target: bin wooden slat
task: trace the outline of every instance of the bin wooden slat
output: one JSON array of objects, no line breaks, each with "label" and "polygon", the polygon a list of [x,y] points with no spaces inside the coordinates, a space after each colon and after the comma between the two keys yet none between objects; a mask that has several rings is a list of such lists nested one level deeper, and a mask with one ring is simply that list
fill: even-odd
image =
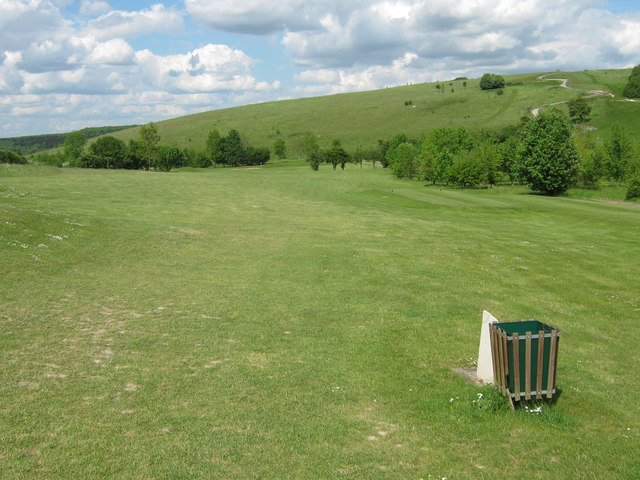
[{"label": "bin wooden slat", "polygon": [[530,331],[527,331],[525,335],[525,399],[530,401],[531,397],[531,349],[532,335]]},{"label": "bin wooden slat", "polygon": [[540,330],[538,334],[538,347],[537,370],[536,393],[536,399],[542,399],[543,366],[544,356],[544,345],[545,339],[544,334],[544,330]]}]

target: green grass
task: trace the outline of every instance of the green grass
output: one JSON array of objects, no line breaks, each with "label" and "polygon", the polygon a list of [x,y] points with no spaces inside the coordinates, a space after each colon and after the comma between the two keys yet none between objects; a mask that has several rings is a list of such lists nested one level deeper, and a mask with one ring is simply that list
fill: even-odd
[{"label": "green grass", "polygon": [[[340,139],[345,147],[352,151],[358,148],[375,148],[379,139],[387,139],[400,132],[417,137],[435,127],[463,127],[473,130],[497,128],[515,124],[534,106],[574,98],[576,93],[560,87],[553,82],[540,82],[537,78],[539,74],[518,74],[505,77],[509,85],[501,96],[495,91],[482,91],[479,87],[479,79],[466,80],[467,87],[463,86],[463,80],[438,82],[443,88],[438,90],[435,83],[418,84],[372,91],[264,103],[202,113],[159,122],[158,127],[163,143],[203,149],[209,130],[217,129],[224,134],[232,128],[239,130],[251,145],[271,146],[278,134],[285,138],[290,152],[295,152],[299,139],[304,132],[309,131],[318,135],[321,146],[328,147],[334,139]],[[137,136],[137,128],[113,134],[126,140]],[[412,102],[410,106],[404,105],[408,99]]]},{"label": "green grass", "polygon": [[10,177],[33,176],[46,176],[60,173],[60,169],[56,167],[45,165],[38,165],[32,164],[28,165],[14,164],[4,164],[0,163],[0,177]]},{"label": "green grass", "polygon": [[[0,181],[0,452],[0,479],[60,478],[393,479],[437,478],[460,479],[630,479],[640,477],[637,377],[640,307],[637,285],[639,256],[637,207],[589,200],[535,196],[519,188],[451,192],[395,179],[384,170],[349,166],[344,172],[283,164],[259,169],[223,169],[161,173],[64,169],[58,175],[3,177]],[[477,354],[481,310],[486,309],[504,321],[537,318],[561,329],[558,385],[563,394],[537,416],[521,410],[512,413],[491,388],[477,389],[457,377],[450,368],[467,365]]]}]

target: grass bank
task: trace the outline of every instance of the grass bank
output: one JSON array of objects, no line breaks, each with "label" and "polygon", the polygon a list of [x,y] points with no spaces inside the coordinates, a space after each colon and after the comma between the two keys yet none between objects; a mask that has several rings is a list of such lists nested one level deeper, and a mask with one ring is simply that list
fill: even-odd
[{"label": "grass bank", "polygon": [[[492,479],[636,478],[640,476],[637,381],[640,304],[637,287],[638,256],[638,208],[580,199],[539,197],[520,191],[447,191],[399,180],[378,169],[349,165],[344,172],[281,164],[274,167],[162,173],[65,169],[58,175],[0,178],[0,379],[0,478],[219,478],[238,479],[259,478]],[[452,367],[468,365],[476,357],[482,308],[505,320],[535,318],[561,328],[558,403],[536,415],[521,410],[511,413],[491,389],[473,388],[451,372]]]}]

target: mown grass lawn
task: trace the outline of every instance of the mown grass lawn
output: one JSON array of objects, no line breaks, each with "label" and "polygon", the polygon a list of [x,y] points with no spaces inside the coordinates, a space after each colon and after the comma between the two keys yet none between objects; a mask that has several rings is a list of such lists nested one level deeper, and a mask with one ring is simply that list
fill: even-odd
[{"label": "mown grass lawn", "polygon": [[[638,286],[640,209],[586,199],[550,198],[527,194],[525,189],[451,191],[398,180],[379,168],[349,166],[345,171],[282,165],[257,169],[223,169],[168,173],[76,170],[0,177],[0,478],[29,478],[423,479],[631,479],[640,477],[638,381],[640,300]],[[485,308],[503,321],[536,318],[561,329],[557,403],[536,416],[521,409],[512,413],[491,388],[471,387],[450,370],[469,364],[477,354],[481,313]]]}]

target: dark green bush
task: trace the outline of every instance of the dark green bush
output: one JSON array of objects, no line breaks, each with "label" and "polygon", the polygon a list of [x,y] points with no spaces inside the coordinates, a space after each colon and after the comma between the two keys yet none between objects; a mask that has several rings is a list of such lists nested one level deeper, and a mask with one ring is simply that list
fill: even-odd
[{"label": "dark green bush", "polygon": [[0,163],[17,164],[26,164],[27,162],[25,158],[11,151],[5,150],[0,150]]},{"label": "dark green bush", "polygon": [[500,89],[505,87],[505,81],[503,77],[499,75],[489,73],[485,73],[482,77],[479,84],[481,89],[483,90]]},{"label": "dark green bush", "polygon": [[627,188],[626,197],[627,200],[638,199],[640,198],[640,176],[635,176],[630,180]]}]

